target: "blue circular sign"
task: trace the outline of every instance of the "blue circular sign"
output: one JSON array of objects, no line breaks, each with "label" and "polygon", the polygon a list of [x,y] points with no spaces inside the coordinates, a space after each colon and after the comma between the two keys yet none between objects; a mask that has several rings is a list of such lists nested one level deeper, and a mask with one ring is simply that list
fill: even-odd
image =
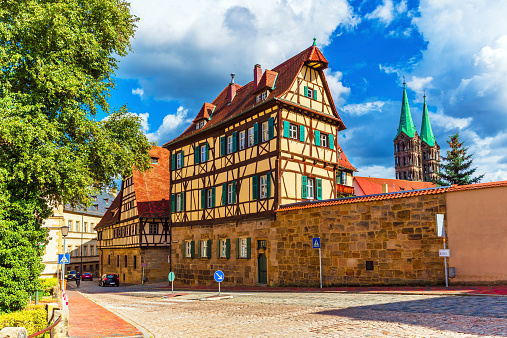
[{"label": "blue circular sign", "polygon": [[169,282],[173,282],[175,280],[175,276],[174,272],[170,272],[168,276],[168,278]]},{"label": "blue circular sign", "polygon": [[214,277],[215,281],[220,283],[221,282],[224,280],[224,273],[222,271],[218,270],[216,272],[215,270]]}]

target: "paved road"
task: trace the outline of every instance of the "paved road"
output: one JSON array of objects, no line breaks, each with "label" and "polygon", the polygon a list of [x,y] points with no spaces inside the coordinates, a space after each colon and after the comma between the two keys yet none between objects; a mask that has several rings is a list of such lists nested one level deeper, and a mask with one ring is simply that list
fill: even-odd
[{"label": "paved road", "polygon": [[171,292],[153,285],[100,288],[93,282],[83,282],[80,292],[110,310],[146,329],[155,337],[431,337],[507,337],[507,297],[372,294],[332,293],[228,292],[235,298],[217,301],[200,301],[198,300],[217,293],[186,291],[187,295],[179,297],[163,298]]}]

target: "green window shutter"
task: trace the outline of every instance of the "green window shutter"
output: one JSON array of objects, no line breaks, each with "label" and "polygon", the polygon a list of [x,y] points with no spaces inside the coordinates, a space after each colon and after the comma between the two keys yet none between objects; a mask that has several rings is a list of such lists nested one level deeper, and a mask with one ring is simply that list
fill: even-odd
[{"label": "green window shutter", "polygon": [[220,251],[221,241],[219,237],[217,240],[217,258],[221,258],[220,255]]},{"label": "green window shutter", "polygon": [[222,185],[222,205],[226,205],[227,203],[227,185],[228,184],[224,183]]},{"label": "green window shutter", "polygon": [[197,246],[197,258],[201,258],[201,242],[199,239]]},{"label": "green window shutter", "polygon": [[258,199],[258,176],[253,176],[252,179],[252,197],[254,200]]},{"label": "green window shutter", "polygon": [[226,239],[226,258],[229,259],[230,257],[230,239]]},{"label": "green window shutter", "polygon": [[268,120],[268,135],[270,140],[274,138],[274,118],[272,117],[271,116]]},{"label": "green window shutter", "polygon": [[181,211],[184,211],[185,209],[185,197],[184,192],[182,192],[180,193],[181,197]]},{"label": "green window shutter", "polygon": [[221,136],[223,137],[220,137],[220,156],[224,156],[226,153],[226,143],[225,136]]},{"label": "green window shutter", "polygon": [[176,211],[175,206],[176,195],[174,194],[172,194],[171,197],[171,211],[174,212]]},{"label": "green window shutter", "polygon": [[236,181],[235,181],[233,182],[232,183],[232,203],[236,203]]},{"label": "green window shutter", "polygon": [[289,121],[283,121],[283,137],[288,138],[290,137],[290,125]]},{"label": "green window shutter", "polygon": [[215,206],[216,192],[216,188],[214,187],[212,187],[212,206],[210,207],[214,208]]},{"label": "green window shutter", "polygon": [[211,239],[207,241],[207,250],[206,255],[207,253],[207,258],[209,259],[211,258],[211,254],[212,248],[211,250],[212,241]]},{"label": "green window shutter", "polygon": [[254,125],[254,145],[258,144],[259,138],[259,125],[260,124],[256,123]]},{"label": "green window shutter", "polygon": [[269,198],[271,196],[270,192],[271,184],[271,174],[269,171],[267,174],[267,196],[265,197]]},{"label": "green window shutter", "polygon": [[191,258],[195,258],[195,241],[191,241],[190,244],[191,242]]},{"label": "green window shutter", "polygon": [[182,241],[182,258],[185,258],[186,256],[186,242],[184,241]]},{"label": "green window shutter", "polygon": [[308,88],[306,85],[304,88],[304,96],[307,97],[308,97]]},{"label": "green window shutter", "polygon": [[238,140],[237,135],[238,133],[237,132],[233,132],[232,135],[233,144],[233,148],[232,151],[235,152],[237,151],[237,138]]},{"label": "green window shutter", "polygon": [[305,127],[302,125],[300,125],[300,133],[299,137],[301,142],[305,142]]},{"label": "green window shutter", "polygon": [[317,90],[314,90],[314,97],[313,97],[316,101],[317,99]]},{"label": "green window shutter", "polygon": [[182,149],[181,154],[181,166],[183,169],[184,165],[184,152]]},{"label": "green window shutter", "polygon": [[307,197],[307,178],[306,176],[302,176],[302,199],[306,199]]},{"label": "green window shutter", "polygon": [[174,152],[172,155],[171,168],[171,170],[175,170],[176,166],[176,155]]},{"label": "green window shutter", "polygon": [[251,257],[251,238],[247,238],[247,259],[250,259]]},{"label": "green window shutter", "polygon": [[205,189],[201,189],[201,208],[204,209],[206,208],[206,193]]},{"label": "green window shutter", "polygon": [[318,200],[322,200],[322,179],[318,179],[316,180],[317,182],[317,198]]},{"label": "green window shutter", "polygon": [[320,131],[316,130],[315,131],[315,144],[316,146],[320,146]]},{"label": "green window shutter", "polygon": [[236,258],[239,259],[240,255],[240,239],[238,238],[236,238]]},{"label": "green window shutter", "polygon": [[195,164],[198,164],[199,163],[200,155],[200,148],[201,147],[197,146],[195,148]]},{"label": "green window shutter", "polygon": [[210,143],[206,142],[206,155],[205,153],[206,158],[205,156],[206,161],[209,161],[209,150],[210,152],[209,144]]},{"label": "green window shutter", "polygon": [[335,149],[334,146],[334,136],[333,134],[329,134],[328,138],[329,146],[330,149]]}]

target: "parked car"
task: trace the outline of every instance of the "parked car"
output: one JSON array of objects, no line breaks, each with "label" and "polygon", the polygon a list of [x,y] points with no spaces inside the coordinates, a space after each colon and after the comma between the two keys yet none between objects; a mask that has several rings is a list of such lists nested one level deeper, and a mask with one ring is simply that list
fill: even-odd
[{"label": "parked car", "polygon": [[76,273],[77,275],[76,271],[72,270],[74,271],[70,271],[66,276],[65,274],[65,278],[69,281],[77,280],[76,279]]},{"label": "parked car", "polygon": [[84,272],[81,276],[81,280],[84,281],[85,279],[87,280],[89,280],[93,281],[93,278],[92,274],[88,272]]},{"label": "parked car", "polygon": [[109,285],[114,285],[119,286],[119,276],[115,274],[103,274],[99,281],[99,286],[103,286],[102,287]]}]

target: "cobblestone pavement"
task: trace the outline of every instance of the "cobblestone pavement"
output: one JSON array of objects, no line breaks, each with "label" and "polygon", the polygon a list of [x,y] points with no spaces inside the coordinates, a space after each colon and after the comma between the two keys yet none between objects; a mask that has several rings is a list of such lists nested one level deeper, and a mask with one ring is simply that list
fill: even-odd
[{"label": "cobblestone pavement", "polygon": [[328,293],[276,292],[226,292],[235,298],[216,301],[198,301],[207,296],[216,295],[216,292],[185,291],[188,295],[171,298],[164,298],[170,291],[149,286],[123,286],[119,288],[99,288],[88,283],[80,291],[109,310],[117,313],[149,331],[155,337],[507,337],[507,297],[428,295]]}]

